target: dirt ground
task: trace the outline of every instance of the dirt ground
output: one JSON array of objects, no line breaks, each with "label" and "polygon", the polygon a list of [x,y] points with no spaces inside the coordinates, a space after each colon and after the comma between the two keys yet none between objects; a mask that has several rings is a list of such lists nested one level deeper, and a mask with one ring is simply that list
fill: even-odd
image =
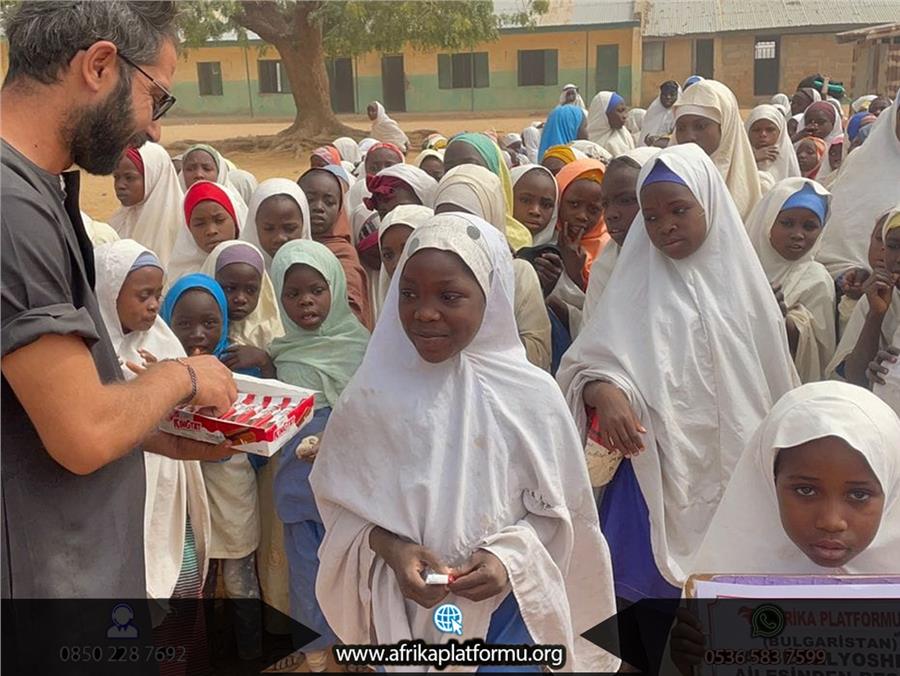
[{"label": "dirt ground", "polygon": [[[249,121],[243,119],[228,121],[221,120],[189,122],[174,120],[163,125],[162,142],[165,146],[191,140],[206,142],[215,146],[217,141],[234,138],[274,134],[288,127],[291,120]],[[466,115],[452,116],[410,116],[398,115],[394,117],[407,133],[422,129],[435,130],[447,135],[469,130],[478,131],[493,129],[501,133],[512,131],[520,132],[524,127],[543,116],[537,114],[525,116],[520,113],[488,117]],[[252,173],[260,180],[276,177],[296,178],[309,166],[306,158],[296,158],[289,152],[254,151],[227,153],[228,158],[241,168]],[[115,196],[111,177],[101,177],[84,174],[82,178],[81,208],[94,218],[104,222],[119,206]],[[342,121],[365,132],[369,127],[361,116],[343,117]],[[409,155],[415,158],[415,150]]]}]

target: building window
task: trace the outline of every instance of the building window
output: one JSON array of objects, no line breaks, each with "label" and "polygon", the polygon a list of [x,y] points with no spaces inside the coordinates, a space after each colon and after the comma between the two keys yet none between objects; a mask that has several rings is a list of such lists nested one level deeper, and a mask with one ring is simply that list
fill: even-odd
[{"label": "building window", "polygon": [[489,86],[489,65],[487,52],[477,52],[479,53],[438,54],[438,77],[440,89],[451,89],[484,88]]},{"label": "building window", "polygon": [[282,62],[278,60],[261,60],[258,62],[259,84],[259,93],[291,93],[291,87],[285,71]]},{"label": "building window", "polygon": [[518,86],[553,85],[558,84],[558,50],[518,50]]},{"label": "building window", "polygon": [[221,66],[220,62],[197,62],[199,94],[202,96],[219,96],[223,95]]},{"label": "building window", "polygon": [[652,72],[664,71],[665,65],[665,43],[660,41],[655,42],[644,42],[642,47],[643,55],[643,63],[642,70]]}]

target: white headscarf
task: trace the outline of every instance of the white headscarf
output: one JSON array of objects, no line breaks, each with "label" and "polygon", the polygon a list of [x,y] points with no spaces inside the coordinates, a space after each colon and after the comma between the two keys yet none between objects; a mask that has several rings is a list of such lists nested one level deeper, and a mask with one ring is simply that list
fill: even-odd
[{"label": "white headscarf", "polygon": [[[182,217],[182,224],[179,230],[169,264],[166,270],[166,285],[167,289],[181,277],[190,274],[200,271],[209,254],[201,249],[197,244],[190,230],[187,218],[184,213],[184,205],[187,194],[182,198],[180,209]],[[247,209],[243,201],[234,189],[229,184],[216,184],[226,195],[231,202],[237,219],[236,226],[238,239],[244,230],[247,222]],[[207,181],[198,181],[192,185],[198,185]]]},{"label": "white headscarf", "polygon": [[658,161],[684,180],[706,214],[707,238],[696,252],[681,261],[668,258],[651,243],[642,214],[635,218],[610,281],[587,325],[564,356],[557,377],[580,429],[587,429],[583,388],[596,379],[611,382],[623,391],[646,430],[645,451],[631,460],[649,511],[652,547],[657,568],[672,585],[682,585],[746,439],[778,398],[799,383],[789,350],[783,319],[730,194],[711,160],[695,143],[667,147],[643,167],[637,184],[641,187]]},{"label": "white headscarf", "polygon": [[635,147],[632,134],[624,127],[615,130],[610,126],[607,116],[607,108],[615,92],[607,91],[601,91],[593,99],[590,105],[587,130],[590,141],[602,146],[614,156],[622,154]]},{"label": "white headscarf", "polygon": [[377,101],[373,101],[370,105],[376,106],[376,118],[372,123],[371,135],[379,141],[384,142],[393,143],[404,150],[408,149],[409,140],[407,136],[396,122],[388,116],[383,105]]},{"label": "white headscarf", "polygon": [[550,171],[541,165],[527,165],[514,168],[511,171],[511,178],[514,192],[517,182],[528,173],[532,171],[543,171],[552,179],[556,189],[555,206],[549,222],[541,231],[532,235],[533,239],[533,246],[540,246],[552,242],[555,237],[555,227],[558,219],[559,195],[559,190],[556,184],[556,179]]},{"label": "white headscarf", "polygon": [[180,207],[183,197],[183,192],[170,157],[162,146],[148,141],[138,151],[143,162],[144,198],[138,205],[120,208],[108,221],[122,239],[133,239],[148,248],[156,255],[166,268],[178,234],[182,226],[183,218]]},{"label": "white headscarf", "polygon": [[776,93],[770,100],[770,104],[780,111],[785,118],[790,117],[791,103],[790,97],[784,93]]},{"label": "white headscarf", "polygon": [[229,174],[229,183],[241,197],[245,204],[248,204],[254,192],[259,185],[257,179],[250,172],[237,168],[232,168]]},{"label": "white headscarf", "polygon": [[111,242],[117,241],[121,238],[116,231],[106,223],[95,220],[82,210],[80,213],[85,230],[94,247]]},{"label": "white headscarf", "polygon": [[414,163],[416,167],[420,168],[425,159],[432,157],[438,158],[442,163],[444,159],[444,150],[426,149],[417,156]]},{"label": "white headscarf", "polygon": [[436,189],[438,184],[436,180],[417,166],[406,164],[397,164],[385,168],[378,172],[377,176],[388,176],[397,178],[405,182],[413,190],[423,206],[432,206]]},{"label": "white headscarf", "polygon": [[690,86],[674,106],[676,121],[683,114],[702,115],[719,123],[721,128],[721,141],[711,158],[722,175],[742,218],[746,218],[761,196],[761,186],[752,147],[742,125],[739,106],[733,92],[725,85],[715,80],[703,80]]},{"label": "white headscarf", "polygon": [[[172,595],[182,567],[186,518],[190,514],[201,578],[205,578],[208,562],[210,517],[203,477],[199,462],[174,460],[155,453],[144,453],[146,484],[144,518],[144,552],[148,598],[167,599]],[[148,331],[124,333],[117,311],[117,299],[127,277],[138,258],[150,250],[132,240],[124,239],[97,247],[94,252],[97,276],[96,289],[101,315],[119,360],[124,378],[131,379],[136,375],[124,365],[128,360],[142,366],[144,360],[137,350],[147,350],[160,360],[186,357],[182,344],[159,315]]]},{"label": "white headscarf", "polygon": [[[675,122],[674,104],[667,109],[662,105],[659,94],[653,101],[649,106],[641,124],[640,133],[636,144],[639,146],[645,146],[645,139],[649,136],[669,136],[674,132]],[[682,92],[682,88],[678,85],[676,102],[681,98]]]},{"label": "white headscarf", "polygon": [[[259,298],[257,308],[244,319],[239,321],[228,320],[229,344],[236,345],[247,345],[266,350],[275,338],[282,337],[284,333],[274,289],[270,278],[263,263],[261,274]],[[217,245],[209,255],[201,268],[200,272],[215,279],[220,255],[226,250],[235,246],[247,247],[260,256],[258,260],[263,261],[261,249],[246,241],[232,240]]]},{"label": "white headscarf", "polygon": [[[883,574],[897,569],[897,554],[900,549],[900,466],[897,459],[897,442],[900,437],[900,420],[888,406],[867,390],[846,383],[824,382],[804,385],[784,395],[762,422],[743,453],[694,563],[693,573],[837,574]],[[784,533],[774,482],[774,466],[778,451],[827,436],[839,437],[862,455],[879,481],[885,497],[880,527],[872,543],[841,569],[820,567],[807,557]]]},{"label": "white headscarf", "polygon": [[539,150],[541,137],[541,130],[533,124],[531,126],[524,128],[522,132],[523,146],[526,155],[532,163],[537,163],[537,158]]},{"label": "white headscarf", "polygon": [[312,239],[308,201],[304,193],[297,183],[284,178],[274,178],[263,181],[254,192],[249,203],[249,210],[246,223],[241,230],[240,239],[251,244],[262,253],[267,270],[271,268],[272,258],[261,247],[256,219],[260,207],[265,200],[276,195],[283,195],[292,199],[297,205],[301,212],[303,222],[300,239]]},{"label": "white headscarf", "polygon": [[[840,136],[844,133],[843,127],[842,112],[840,108],[840,104],[829,99],[826,102],[830,103],[835,111],[835,121],[832,130],[824,139],[826,146],[826,154],[816,175],[816,180],[821,182],[826,178],[833,173],[833,170],[828,155],[833,140]],[[806,128],[806,111],[798,122],[798,129],[802,129]]]},{"label": "white headscarf", "polygon": [[860,112],[868,109],[869,104],[878,97],[875,95],[870,94],[861,96],[854,100],[851,105],[851,111],[854,113]]},{"label": "white headscarf", "polygon": [[631,108],[628,112],[625,128],[632,134],[635,144],[638,145],[641,135],[641,128],[647,112],[646,109],[640,108]]},{"label": "white headscarf", "polygon": [[[580,633],[614,613],[611,567],[584,464],[580,440],[556,385],[546,373],[528,363],[513,320],[513,263],[503,234],[473,216],[446,214],[436,216],[409,239],[397,270],[402,270],[410,253],[428,247],[457,253],[478,279],[486,295],[484,318],[476,337],[460,354],[438,365],[424,362],[400,325],[398,274],[394,279],[364,360],[335,407],[310,478],[326,533],[319,551],[318,595],[326,620],[345,643],[388,643],[416,637],[435,644],[446,639],[431,622],[433,611],[404,600],[392,570],[368,546],[369,533],[375,525],[428,548],[450,565],[460,565],[478,548],[489,550],[504,563],[523,619],[535,643],[566,645],[570,671],[615,671],[619,660],[581,640]],[[459,605],[465,619],[461,640],[485,637],[492,614],[506,594],[476,603],[452,594],[445,600]]]},{"label": "white headscarf", "polygon": [[338,151],[342,160],[349,162],[355,167],[362,159],[362,153],[356,141],[348,137],[339,137],[331,143]]},{"label": "white headscarf", "polygon": [[809,382],[823,379],[825,370],[834,353],[836,339],[835,318],[835,293],[833,281],[823,266],[813,260],[822,240],[822,232],[813,248],[797,261],[790,261],[782,257],[771,244],[771,232],[786,201],[793,195],[808,185],[829,202],[831,195],[821,185],[810,179],[795,177],[779,182],[764,196],[751,213],[746,223],[748,234],[770,283],[780,285],[789,311],[788,315],[801,334],[794,361],[802,382]]},{"label": "white headscarf", "polygon": [[502,232],[506,231],[506,207],[502,186],[498,177],[486,168],[476,165],[464,164],[455,167],[446,173],[438,184],[433,203],[435,209],[442,204],[452,204],[487,221]]},{"label": "white headscarf", "polygon": [[900,108],[900,90],[891,108],[883,111],[876,121],[868,140],[846,158],[838,178],[832,187],[833,199],[828,229],[817,259],[825,265],[834,278],[853,267],[868,267],[867,256],[869,237],[877,219],[896,204],[900,182],[900,142],[895,131],[898,112]]},{"label": "white headscarf", "polygon": [[594,159],[607,163],[612,159],[613,155],[605,148],[589,140],[580,139],[572,142],[570,147],[582,155],[576,154],[576,159],[583,157]]},{"label": "white headscarf", "polygon": [[802,176],[790,136],[787,131],[787,121],[783,114],[773,105],[767,104],[762,104],[753,109],[745,122],[745,126],[748,136],[754,123],[760,120],[768,120],[779,129],[779,135],[775,145],[779,151],[776,160],[757,162],[758,170],[770,174],[774,184],[787,178]]},{"label": "white headscarf", "polygon": [[566,98],[566,92],[568,89],[572,89],[576,90],[576,100],[571,105],[575,105],[579,107],[587,114],[587,109],[584,101],[578,90],[577,85],[569,83],[563,86],[559,98],[559,105],[563,105],[567,103]]},{"label": "white headscarf", "polygon": [[[213,147],[207,144],[195,144],[186,150],[182,155],[182,162],[190,154],[196,150],[200,150],[207,153],[212,157],[217,168],[217,176],[214,182],[223,185],[227,185],[231,186],[230,178],[231,170],[235,166]],[[178,174],[179,183],[183,193],[187,190],[183,169]]]},{"label": "white headscarf", "polygon": [[[434,216],[433,208],[419,205],[399,205],[386,215],[384,220],[380,221],[378,230],[379,246],[381,245],[381,239],[386,231],[394,225],[405,225],[414,231]],[[390,279],[383,263],[379,270],[378,287],[378,301],[376,306],[380,312],[389,289]]]}]

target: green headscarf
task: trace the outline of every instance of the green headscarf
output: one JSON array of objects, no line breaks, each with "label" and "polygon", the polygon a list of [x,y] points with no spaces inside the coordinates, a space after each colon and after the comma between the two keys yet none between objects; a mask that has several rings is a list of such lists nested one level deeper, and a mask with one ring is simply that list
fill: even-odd
[{"label": "green headscarf", "polygon": [[208,144],[200,143],[191,146],[183,153],[182,157],[185,158],[191,153],[197,150],[202,150],[211,156],[216,166],[217,170],[221,170],[222,155],[214,148]]},{"label": "green headscarf", "polygon": [[[285,331],[285,336],[274,340],[268,350],[275,364],[278,379],[292,385],[315,390],[324,394],[324,399],[317,396],[316,409],[335,405],[344,389],[362,361],[369,338],[369,333],[353,314],[348,304],[346,280],[341,264],[328,248],[318,242],[300,239],[288,242],[279,249],[273,260],[271,271]],[[327,282],[331,293],[331,307],[328,315],[318,329],[312,331],[304,330],[291,320],[281,299],[285,275],[294,264],[307,265],[319,272]]]},{"label": "green headscarf", "polygon": [[533,242],[531,232],[513,217],[513,186],[510,173],[506,163],[502,156],[499,146],[484,134],[467,132],[459,134],[452,139],[450,143],[464,142],[474,147],[479,154],[484,160],[488,169],[500,179],[504,194],[506,211],[506,237],[511,248],[515,251],[521,248],[531,246]]}]

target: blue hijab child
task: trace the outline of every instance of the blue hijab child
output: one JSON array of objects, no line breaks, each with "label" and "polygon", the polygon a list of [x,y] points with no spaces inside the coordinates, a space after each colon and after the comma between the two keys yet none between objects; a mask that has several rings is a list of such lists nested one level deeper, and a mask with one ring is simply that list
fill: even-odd
[{"label": "blue hijab child", "polygon": [[558,106],[551,111],[544,126],[538,153],[538,163],[542,159],[546,151],[551,147],[558,145],[568,145],[576,140],[587,138],[586,127],[586,116],[584,110],[578,106],[566,104]]},{"label": "blue hijab child", "polygon": [[281,451],[274,486],[276,510],[284,526],[284,544],[289,564],[291,617],[320,634],[319,638],[304,647],[306,661],[312,671],[325,671],[328,648],[338,642],[316,601],[315,586],[319,563],[317,553],[324,536],[324,529],[308,479],[313,466],[317,444],[299,440],[322,434],[333,407],[362,361],[370,335],[353,313],[347,301],[346,280],[341,263],[326,246],[311,240],[293,240],[280,248],[273,259],[271,275],[280,307],[286,336],[274,340],[268,351],[273,360],[278,380],[317,391],[315,416],[292,443]]}]

